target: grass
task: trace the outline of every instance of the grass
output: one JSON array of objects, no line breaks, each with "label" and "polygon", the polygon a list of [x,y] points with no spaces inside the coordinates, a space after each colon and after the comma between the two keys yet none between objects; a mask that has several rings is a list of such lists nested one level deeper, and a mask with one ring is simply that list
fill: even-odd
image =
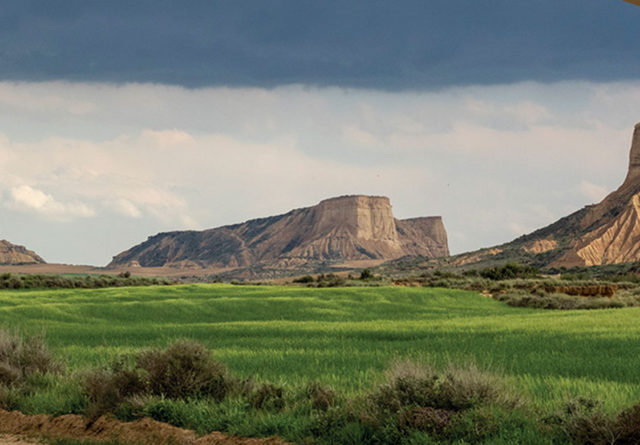
[{"label": "grass", "polygon": [[299,385],[315,380],[344,391],[357,392],[372,384],[394,358],[422,358],[443,365],[449,362],[472,362],[504,373],[542,405],[561,401],[567,394],[581,391],[601,396],[612,409],[640,399],[640,389],[637,385],[637,370],[640,360],[640,326],[637,322],[640,308],[632,308],[586,312],[574,311],[552,312],[510,307],[472,292],[444,289],[402,288],[342,288],[316,289],[281,287],[237,287],[226,285],[188,285],[184,286],[85,290],[7,291],[0,292],[0,325],[34,334],[45,332],[49,346],[74,370],[106,363],[115,355],[151,346],[163,346],[177,338],[189,338],[203,343],[236,374],[289,385]]},{"label": "grass", "polygon": [[[396,287],[329,288],[211,285],[195,285],[164,287],[55,290],[8,290],[0,292],[0,325],[28,334],[44,334],[52,352],[73,372],[110,363],[116,356],[172,343],[176,338],[193,339],[206,345],[233,374],[299,391],[311,382],[327,385],[342,395],[351,397],[366,393],[382,381],[384,370],[399,359],[427,360],[443,370],[450,363],[472,363],[501,375],[542,415],[555,413],[572,397],[587,397],[602,400],[605,412],[615,413],[640,401],[637,369],[640,364],[640,308],[607,309],[596,311],[549,311],[511,307],[473,292],[449,289]],[[53,377],[43,377],[40,391],[28,396],[22,403],[24,411],[59,413],[82,410],[82,397],[77,388]],[[219,417],[211,424],[235,433],[262,435],[282,431],[279,422],[290,421],[288,414],[272,414],[260,420],[261,424],[232,419],[243,419],[247,408],[229,400],[216,409],[195,404],[188,415],[213,409]],[[161,408],[182,409],[180,403],[166,402]]]}]

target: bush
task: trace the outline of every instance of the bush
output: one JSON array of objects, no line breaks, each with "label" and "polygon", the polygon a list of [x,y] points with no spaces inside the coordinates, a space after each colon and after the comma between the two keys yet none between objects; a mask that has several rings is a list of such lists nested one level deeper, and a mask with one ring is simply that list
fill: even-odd
[{"label": "bush", "polygon": [[319,410],[326,411],[335,404],[336,398],[335,392],[332,389],[317,382],[310,382],[305,389],[305,395],[311,402],[313,408]]},{"label": "bush", "polygon": [[281,387],[268,383],[266,383],[259,386],[258,387],[251,398],[251,406],[255,409],[263,409],[263,410],[279,412],[285,407],[285,402],[283,396],[283,390]]},{"label": "bush", "polygon": [[30,376],[35,373],[40,373],[42,374],[59,372],[62,368],[60,364],[55,361],[49,352],[42,336],[37,336],[24,338],[16,334],[12,334],[5,330],[0,329],[0,385],[10,386],[22,383]]},{"label": "bush", "polygon": [[577,398],[567,402],[564,411],[554,419],[571,441],[576,444],[582,444],[603,445],[607,444],[634,445],[640,443],[640,403],[615,415],[605,414],[601,401],[585,398]]},{"label": "bush", "polygon": [[443,373],[428,364],[419,364],[412,362],[401,362],[394,365],[387,373],[387,381],[368,397],[368,411],[364,418],[379,428],[388,426],[389,419],[395,419],[395,428],[401,431],[410,430],[418,430],[437,435],[445,434],[461,418],[460,413],[483,407],[498,406],[513,408],[520,403],[497,377],[479,370],[474,365],[463,368],[449,366]]},{"label": "bush", "polygon": [[539,275],[539,271],[536,267],[520,265],[516,263],[508,263],[502,266],[496,266],[478,271],[479,275],[485,278],[493,280],[506,280],[520,278],[537,278]]},{"label": "bush", "polygon": [[373,278],[374,276],[371,270],[367,268],[366,268],[362,270],[360,274],[360,280],[367,280]]},{"label": "bush", "polygon": [[346,283],[346,279],[332,273],[327,274],[321,274],[316,277],[317,287],[335,287],[344,286]]},{"label": "bush", "polygon": [[526,307],[540,309],[565,310],[575,310],[619,308],[638,305],[640,303],[637,298],[619,297],[615,297],[612,299],[604,297],[591,297],[573,296],[557,293],[548,294],[542,291],[536,294],[531,293],[524,291],[512,291],[504,294],[500,294],[495,297],[498,300],[515,307]]},{"label": "bush", "polygon": [[82,380],[83,389],[89,401],[89,406],[86,414],[92,419],[96,419],[102,414],[116,410],[127,399],[139,394],[143,394],[148,392],[148,383],[144,375],[137,369],[132,369],[126,366],[125,361],[123,360],[114,363],[110,369],[96,369],[85,374]]},{"label": "bush", "polygon": [[152,349],[141,352],[134,357],[133,364],[125,357],[114,362],[110,368],[94,370],[84,375],[82,385],[90,403],[88,414],[94,418],[102,414],[116,410],[120,405],[136,396],[154,395],[174,399],[185,399],[199,397],[209,397],[219,401],[224,399],[232,383],[225,366],[212,358],[211,354],[203,345],[190,341],[182,340],[172,344],[165,349]]},{"label": "bush", "polygon": [[293,283],[297,283],[306,284],[313,283],[314,281],[313,277],[309,275],[305,275],[305,276],[300,277],[293,280]]},{"label": "bush", "polygon": [[181,340],[164,349],[152,349],[138,354],[136,358],[136,366],[148,373],[149,388],[152,394],[161,395],[173,399],[184,399],[197,396],[208,396],[220,401],[226,396],[229,381],[227,369],[223,364],[213,359],[210,352],[201,344],[191,341]]}]

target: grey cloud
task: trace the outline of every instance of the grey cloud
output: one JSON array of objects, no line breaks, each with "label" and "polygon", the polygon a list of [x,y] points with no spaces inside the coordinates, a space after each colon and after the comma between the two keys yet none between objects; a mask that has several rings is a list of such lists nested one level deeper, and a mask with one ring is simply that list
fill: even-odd
[{"label": "grey cloud", "polygon": [[203,1],[117,0],[106,2],[31,0],[7,0],[0,10],[0,78],[7,80],[60,80],[114,82],[157,82],[191,87],[210,86],[273,86],[297,83],[311,85],[371,88],[389,90],[436,88],[450,85],[493,84],[526,80],[551,81],[572,79],[615,80],[636,78],[640,66],[637,43],[640,39],[640,9],[620,1],[586,0],[451,0],[349,1],[339,0]]}]

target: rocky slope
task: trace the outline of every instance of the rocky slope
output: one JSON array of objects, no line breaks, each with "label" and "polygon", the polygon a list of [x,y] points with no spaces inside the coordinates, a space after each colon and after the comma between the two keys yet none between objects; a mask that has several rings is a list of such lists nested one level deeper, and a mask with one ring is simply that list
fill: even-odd
[{"label": "rocky slope", "polygon": [[435,257],[448,255],[447,235],[441,217],[432,217],[398,220],[393,217],[392,209],[388,198],[368,196],[345,196],[325,200],[312,207],[293,210],[282,215],[248,221],[244,223],[202,231],[186,231],[163,233],[150,237],[147,241],[115,256],[109,267],[133,266],[154,267],[172,266],[179,267],[199,267],[242,268],[259,264],[273,267],[294,268],[311,262],[363,260],[370,259],[391,259],[409,255],[419,255]]},{"label": "rocky slope", "polygon": [[23,246],[15,245],[5,240],[0,240],[0,265],[11,265],[34,264],[45,264],[44,260],[34,252],[27,249]]},{"label": "rocky slope", "polygon": [[588,206],[548,226],[503,245],[453,257],[449,263],[455,266],[467,266],[472,264],[515,261],[543,266],[560,267],[587,266],[640,261],[640,123],[635,126],[630,152],[628,172],[623,184],[598,204]]}]

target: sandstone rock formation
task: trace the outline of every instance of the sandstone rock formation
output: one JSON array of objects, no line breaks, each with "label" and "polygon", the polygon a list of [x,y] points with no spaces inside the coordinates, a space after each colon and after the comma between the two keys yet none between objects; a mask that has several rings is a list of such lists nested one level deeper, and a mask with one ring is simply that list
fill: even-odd
[{"label": "sandstone rock formation", "polygon": [[[557,267],[586,266],[640,261],[640,123],[635,128],[630,152],[628,172],[622,185],[598,204],[588,206],[546,227],[494,249],[487,249],[468,254],[464,254],[452,259],[454,265],[483,262],[487,263],[499,257],[503,261],[515,260],[545,266]],[[474,261],[468,261],[472,256]]]},{"label": "sandstone rock formation", "polygon": [[27,249],[23,246],[15,245],[5,240],[0,240],[0,265],[12,265],[35,264],[45,264],[44,260],[34,252]]},{"label": "sandstone rock formation", "polygon": [[448,255],[447,235],[441,217],[432,217],[397,220],[393,217],[392,209],[388,198],[368,196],[344,196],[325,200],[312,207],[293,210],[285,214],[203,231],[186,231],[163,233],[150,237],[147,241],[115,256],[109,267],[136,265],[144,267],[160,267],[164,266],[237,268],[261,264],[285,267],[293,267],[310,262],[376,259],[392,259],[408,255],[419,255],[435,257]]}]

